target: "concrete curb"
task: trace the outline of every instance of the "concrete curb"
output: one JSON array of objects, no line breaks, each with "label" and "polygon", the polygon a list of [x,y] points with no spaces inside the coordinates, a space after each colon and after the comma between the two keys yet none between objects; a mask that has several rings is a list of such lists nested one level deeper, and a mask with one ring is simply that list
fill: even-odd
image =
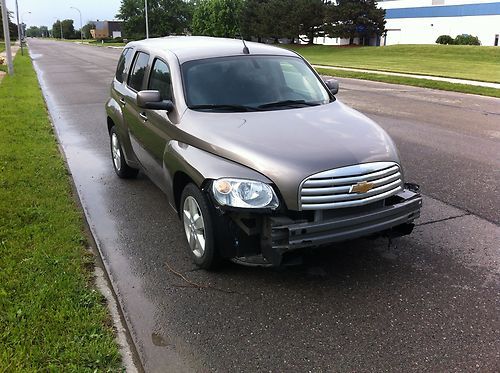
[{"label": "concrete curb", "polygon": [[350,68],[338,67],[323,65],[313,65],[313,67],[318,68],[336,70],[356,72],[369,73],[383,75],[395,76],[429,80],[446,82],[458,84],[463,84],[484,87],[491,88],[500,89],[500,83],[485,82],[470,80],[451,78],[423,75],[414,74],[398,73],[375,70],[360,69],[354,68]]},{"label": "concrete curb", "polygon": [[[140,363],[137,350],[126,324],[122,309],[116,295],[109,277],[106,272],[106,267],[102,259],[102,255],[97,244],[94,233],[89,225],[85,211],[82,205],[78,191],[73,179],[74,178],[70,178],[74,197],[83,215],[86,231],[86,235],[94,249],[90,248],[100,263],[95,263],[94,270],[95,286],[107,300],[107,308],[112,319],[115,332],[115,338],[118,345],[124,369],[127,372],[135,373],[144,371]],[[66,167],[69,171],[69,165],[56,128],[54,122],[47,97],[43,88],[44,85],[41,79],[41,74],[35,62],[30,55],[40,88],[47,108],[47,112],[57,140],[57,145]]]}]

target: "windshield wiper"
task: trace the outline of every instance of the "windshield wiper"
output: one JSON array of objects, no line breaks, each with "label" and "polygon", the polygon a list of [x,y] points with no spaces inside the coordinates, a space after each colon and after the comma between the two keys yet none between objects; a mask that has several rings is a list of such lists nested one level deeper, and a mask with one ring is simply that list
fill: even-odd
[{"label": "windshield wiper", "polygon": [[320,104],[316,102],[308,102],[304,100],[284,100],[282,101],[272,102],[270,103],[259,105],[258,108],[261,109],[277,107],[281,107],[301,105],[310,106],[317,106]]},{"label": "windshield wiper", "polygon": [[193,110],[200,109],[223,110],[241,111],[243,112],[254,111],[258,111],[259,109],[254,107],[241,105],[225,104],[204,104],[202,105],[193,105],[188,107]]}]

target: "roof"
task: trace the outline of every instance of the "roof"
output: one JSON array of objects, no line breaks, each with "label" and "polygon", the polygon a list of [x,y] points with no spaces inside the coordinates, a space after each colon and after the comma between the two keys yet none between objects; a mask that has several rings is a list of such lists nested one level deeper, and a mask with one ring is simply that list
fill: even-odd
[{"label": "roof", "polygon": [[[215,57],[241,55],[243,55],[243,42],[239,39],[218,38],[198,36],[169,36],[171,37],[154,38],[128,43],[132,46],[142,46],[149,49],[157,51],[168,51],[174,53],[181,63],[192,60]],[[294,52],[281,48],[264,44],[252,42],[245,42],[249,50],[251,55],[272,55],[297,56]]]}]

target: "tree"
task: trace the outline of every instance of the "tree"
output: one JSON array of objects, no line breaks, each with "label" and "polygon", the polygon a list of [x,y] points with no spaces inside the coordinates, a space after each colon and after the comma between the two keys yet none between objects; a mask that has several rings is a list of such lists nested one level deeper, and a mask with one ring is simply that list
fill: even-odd
[{"label": "tree", "polygon": [[264,37],[273,39],[276,41],[280,38],[288,38],[293,40],[297,38],[301,35],[305,35],[309,43],[312,43],[314,38],[322,32],[325,19],[326,2],[322,0],[246,0],[241,11],[241,21],[243,33],[246,37],[252,36],[258,38],[259,42]]},{"label": "tree", "polygon": [[348,38],[352,45],[355,37],[362,39],[376,35],[381,36],[385,30],[385,10],[377,7],[376,0],[337,0],[337,5],[331,4],[327,12],[327,25],[325,28],[328,36],[333,37]]},{"label": "tree", "polygon": [[299,31],[301,35],[307,35],[309,45],[314,43],[314,38],[323,32],[325,22],[326,8],[327,3],[322,0],[297,0],[297,11],[299,26]]},{"label": "tree", "polygon": [[245,0],[240,13],[240,20],[241,32],[244,37],[249,39],[253,37],[257,38],[260,43],[263,37],[267,36],[267,29],[268,24],[267,20],[263,17],[266,13],[265,9],[270,1],[266,0]]},{"label": "tree", "polygon": [[42,38],[43,37],[48,37],[49,35],[49,31],[47,26],[40,26],[40,30]]},{"label": "tree", "polygon": [[61,36],[61,26],[62,28],[62,37],[65,39],[73,39],[77,37],[73,24],[73,20],[69,19],[65,19],[67,20],[60,21],[58,20],[53,24],[52,29],[52,37],[56,38],[60,38]]},{"label": "tree", "polygon": [[194,34],[221,37],[235,37],[241,35],[239,23],[239,17],[243,3],[243,0],[201,0],[196,4],[193,15],[192,30]]},{"label": "tree", "polygon": [[95,30],[96,26],[95,23],[91,22],[88,22],[87,24],[82,27],[83,37],[86,39],[91,39],[92,37],[91,30]]},{"label": "tree", "polygon": [[26,36],[29,37],[41,37],[42,35],[40,28],[36,26],[30,26],[26,31]]},{"label": "tree", "polygon": [[[18,36],[18,32],[17,25],[12,22],[11,21],[12,12],[8,11],[8,19],[10,38],[12,40],[16,40]],[[1,4],[0,7],[0,39],[4,39],[3,26],[3,14],[1,11]]]},{"label": "tree", "polygon": [[[181,34],[185,33],[191,23],[193,8],[193,2],[180,0],[148,0],[148,7],[149,29],[150,36],[165,36],[173,34]],[[124,33],[128,38],[137,39],[145,38],[145,23],[144,0],[122,0],[119,12],[116,17],[124,21],[123,28]]]}]

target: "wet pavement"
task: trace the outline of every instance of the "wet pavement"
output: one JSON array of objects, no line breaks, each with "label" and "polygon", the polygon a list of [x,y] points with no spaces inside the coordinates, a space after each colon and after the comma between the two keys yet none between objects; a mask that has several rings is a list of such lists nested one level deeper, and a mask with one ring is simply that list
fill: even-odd
[{"label": "wet pavement", "polygon": [[378,121],[394,138],[405,162],[407,179],[420,182],[425,196],[423,214],[412,236],[394,240],[390,248],[386,240],[360,240],[312,253],[301,266],[279,269],[251,268],[230,264],[217,274],[198,270],[190,263],[180,223],[168,206],[164,195],[142,174],[135,180],[120,180],[114,174],[110,158],[104,106],[120,50],[49,41],[31,40],[30,47],[54,123],[88,220],[145,371],[149,372],[262,371],[312,372],[329,371],[500,371],[500,275],[498,185],[500,130],[500,100],[406,87],[341,79],[340,98]]}]

